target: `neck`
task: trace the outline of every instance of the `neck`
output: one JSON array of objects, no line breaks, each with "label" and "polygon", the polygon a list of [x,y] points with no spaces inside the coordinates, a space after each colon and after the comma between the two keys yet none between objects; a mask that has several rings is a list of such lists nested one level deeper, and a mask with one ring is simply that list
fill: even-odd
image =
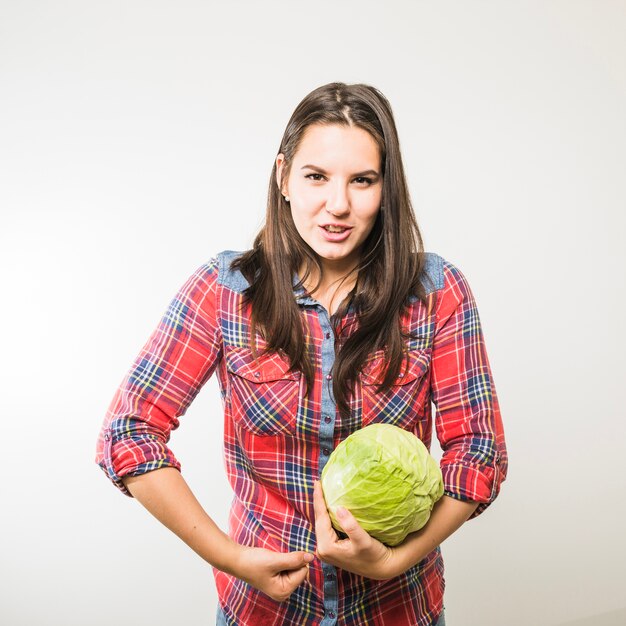
[{"label": "neck", "polygon": [[[340,269],[335,266],[331,268],[322,266],[323,274],[320,276],[316,268],[311,268],[311,272],[304,285],[307,291],[318,301],[324,306],[331,315],[335,313],[343,301],[354,287],[356,283],[357,277],[356,266],[349,267]],[[304,268],[301,268],[301,275],[303,274]]]}]

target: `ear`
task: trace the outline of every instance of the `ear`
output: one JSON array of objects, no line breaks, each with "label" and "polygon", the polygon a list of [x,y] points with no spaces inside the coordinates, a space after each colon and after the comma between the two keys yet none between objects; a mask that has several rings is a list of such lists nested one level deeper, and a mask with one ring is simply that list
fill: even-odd
[{"label": "ear", "polygon": [[276,181],[280,192],[285,194],[284,183],[281,188],[281,181],[285,160],[283,153],[279,153],[276,158]]}]

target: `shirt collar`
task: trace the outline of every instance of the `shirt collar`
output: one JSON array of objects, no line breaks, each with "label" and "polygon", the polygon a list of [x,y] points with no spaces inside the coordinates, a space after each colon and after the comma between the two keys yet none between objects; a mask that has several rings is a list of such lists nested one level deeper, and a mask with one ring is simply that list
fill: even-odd
[{"label": "shirt collar", "polygon": [[[297,286],[300,280],[296,273],[293,274],[292,281],[293,292],[297,303],[304,306],[322,306],[319,302],[308,293],[303,286]],[[354,313],[354,308],[352,304],[348,308],[347,314],[349,315]]]},{"label": "shirt collar", "polygon": [[312,297],[305,289],[303,285],[299,285],[300,279],[298,275],[295,272],[292,277],[292,284],[294,295],[298,304],[305,305],[317,305],[320,303]]}]

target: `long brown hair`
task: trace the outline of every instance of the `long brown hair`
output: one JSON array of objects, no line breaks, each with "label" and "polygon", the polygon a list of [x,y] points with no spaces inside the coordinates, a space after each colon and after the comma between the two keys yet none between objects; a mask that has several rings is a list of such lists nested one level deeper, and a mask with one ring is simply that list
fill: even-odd
[{"label": "long brown hair", "polygon": [[[397,377],[403,363],[406,336],[401,326],[401,315],[411,295],[425,301],[424,289],[419,279],[423,264],[423,242],[411,204],[401,156],[398,136],[390,104],[381,92],[371,86],[363,84],[349,85],[335,82],[319,87],[306,96],[295,109],[286,127],[278,152],[284,155],[282,181],[287,180],[293,159],[306,129],[312,124],[355,126],[369,132],[380,149],[383,180],[381,209],[371,232],[363,245],[355,286],[333,316],[336,339],[336,357],[333,369],[333,390],[335,400],[342,416],[349,414],[349,394],[366,359],[375,350],[384,349],[388,364],[380,390],[388,389]],[[276,180],[276,162],[270,177],[265,224],[255,239],[253,247],[233,264],[251,284],[244,294],[251,303],[253,338],[257,329],[261,330],[267,341],[267,350],[281,351],[289,357],[293,368],[302,371],[310,389],[314,375],[300,310],[293,295],[293,276],[303,267],[307,268],[298,285],[302,286],[315,267],[317,276],[321,276],[322,269],[315,253],[301,238],[293,221],[289,204],[283,196]],[[350,306],[357,312],[357,329],[345,337],[340,322]]]}]

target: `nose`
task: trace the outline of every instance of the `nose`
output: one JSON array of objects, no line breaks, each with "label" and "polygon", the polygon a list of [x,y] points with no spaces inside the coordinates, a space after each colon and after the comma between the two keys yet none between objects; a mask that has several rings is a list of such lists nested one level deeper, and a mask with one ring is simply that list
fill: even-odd
[{"label": "nose", "polygon": [[347,190],[345,186],[341,184],[334,185],[326,202],[326,211],[335,216],[343,216],[350,212],[350,202]]}]

